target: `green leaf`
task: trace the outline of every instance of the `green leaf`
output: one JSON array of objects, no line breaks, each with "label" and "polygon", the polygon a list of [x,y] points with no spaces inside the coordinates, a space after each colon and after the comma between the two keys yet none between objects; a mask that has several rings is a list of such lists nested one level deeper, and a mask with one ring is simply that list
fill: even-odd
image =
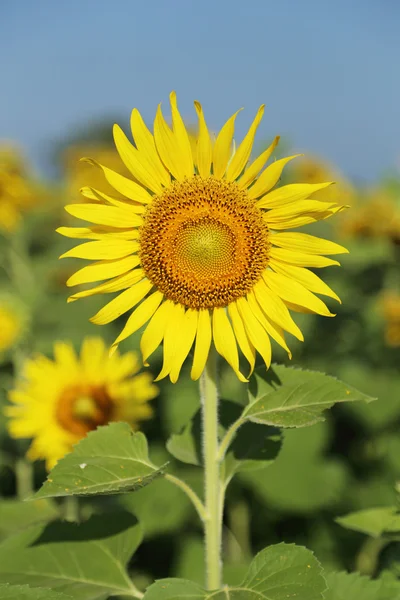
[{"label": "green leaf", "polygon": [[304,548],[290,544],[278,544],[261,551],[253,560],[243,581],[239,586],[231,587],[225,586],[219,591],[207,592],[198,585],[187,580],[179,579],[161,579],[147,589],[144,600],[264,600],[286,600],[291,597],[300,600],[323,600],[323,593],[326,588],[325,581],[321,573],[321,566],[310,551]]},{"label": "green leaf", "polygon": [[127,423],[111,423],[90,433],[75,446],[72,452],[60,460],[50,473],[47,480],[34,497],[38,498],[77,495],[100,494],[113,494],[137,490],[148,484],[163,473],[163,467],[157,468],[149,461],[147,440],[143,433],[134,433]]},{"label": "green leaf", "polygon": [[344,516],[336,518],[336,521],[345,528],[364,533],[372,537],[378,537],[387,536],[393,539],[400,534],[400,511],[395,507],[379,507],[370,509],[362,510],[350,513]]},{"label": "green leaf", "polygon": [[9,538],[0,545],[0,582],[26,584],[36,587],[49,587],[56,591],[71,595],[75,600],[94,600],[106,597],[110,594],[131,594],[133,587],[125,569],[126,564],[142,540],[141,529],[135,517],[130,512],[113,513],[112,518],[104,518],[104,515],[96,515],[80,525],[74,523],[56,522],[43,526],[35,526]]},{"label": "green leaf", "polygon": [[59,517],[59,513],[55,504],[48,500],[36,500],[32,502],[25,502],[14,499],[2,499],[0,502],[0,538],[3,538],[17,531],[26,527],[37,523],[50,521]]},{"label": "green leaf", "polygon": [[42,588],[32,588],[26,585],[18,585],[0,584],[0,598],[3,600],[73,600],[72,597],[59,592],[56,592],[50,589]]},{"label": "green leaf", "polygon": [[243,418],[259,423],[283,427],[302,427],[312,425],[324,419],[322,415],[323,411],[340,402],[369,401],[373,399],[340,381],[323,373],[290,368],[282,365],[276,365],[268,371],[261,369],[257,370],[252,377],[249,389],[250,403],[243,412]]},{"label": "green leaf", "polygon": [[355,573],[342,573],[328,573],[325,575],[328,587],[328,589],[323,595],[324,600],[400,600],[400,586],[395,583],[391,583],[380,580],[373,580]]},{"label": "green leaf", "polygon": [[251,487],[260,499],[280,511],[309,514],[317,510],[331,505],[340,497],[344,490],[348,479],[344,462],[336,458],[326,458],[324,451],[330,440],[330,432],[329,423],[325,421],[311,427],[288,430],[284,432],[282,448],[276,460],[265,471],[245,472],[240,474],[241,480]]},{"label": "green leaf", "polygon": [[277,457],[281,448],[281,438],[279,430],[274,427],[262,427],[258,424],[248,422],[241,426],[232,443],[229,451],[224,461],[224,477],[225,481],[229,481],[237,472],[244,471],[257,470],[269,466]]},{"label": "green leaf", "polygon": [[177,459],[184,463],[199,466],[201,463],[201,413],[197,412],[193,419],[189,421],[180,433],[171,435],[166,444],[167,450]]}]

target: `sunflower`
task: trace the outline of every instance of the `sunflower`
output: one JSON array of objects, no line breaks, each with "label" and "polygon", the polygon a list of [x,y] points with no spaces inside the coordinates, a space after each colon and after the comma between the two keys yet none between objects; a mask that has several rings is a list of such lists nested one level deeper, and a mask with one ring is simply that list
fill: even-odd
[{"label": "sunflower", "polygon": [[381,302],[381,306],[385,322],[385,341],[387,346],[392,347],[400,347],[400,293],[393,291],[387,291],[383,296]]},{"label": "sunflower", "polygon": [[6,145],[0,145],[0,229],[8,233],[18,229],[22,214],[40,202],[40,195],[28,177],[22,158],[16,150]]},{"label": "sunflower", "polygon": [[316,184],[321,181],[333,179],[336,183],[335,185],[314,193],[312,197],[323,201],[334,202],[339,202],[349,204],[353,204],[356,196],[355,190],[351,183],[334,167],[327,162],[319,158],[307,156],[309,157],[304,157],[292,166],[291,175],[297,182]]},{"label": "sunflower", "polygon": [[80,191],[91,202],[66,206],[68,213],[91,224],[84,227],[63,227],[57,230],[67,237],[89,240],[62,255],[97,261],[77,271],[66,283],[69,287],[104,280],[98,286],[72,294],[69,302],[95,294],[120,292],[90,320],[102,326],[134,308],[113,347],[148,323],[140,340],[144,364],[163,341],[163,364],[158,380],[168,375],[173,383],[177,381],[183,363],[194,345],[191,377],[195,380],[203,373],[212,341],[218,353],[231,365],[240,380],[247,381],[239,367],[239,348],[253,369],[257,351],[269,367],[271,360],[271,337],[291,355],[285,339],[285,331],[302,340],[302,334],[288,310],[334,316],[316,293],[340,299],[309,267],[323,267],[340,263],[324,256],[347,251],[341,245],[306,234],[288,231],[327,218],[343,209],[341,205],[308,198],[311,194],[329,187],[330,183],[286,185],[274,190],[284,167],[294,156],[278,160],[264,168],[278,142],[278,136],[260,156],[248,165],[256,131],[263,115],[264,106],[260,107],[244,139],[232,154],[236,113],[230,117],[212,144],[201,104],[194,102],[199,124],[196,152],[192,151],[188,133],[178,109],[175,93],[171,93],[172,128],[168,126],[159,106],[152,135],[137,109],[132,112],[131,125],[135,146],[131,143],[118,125],[114,125],[114,140],[120,157],[137,182],[120,175],[106,166],[88,160],[103,171],[106,180],[124,200],[86,186]]},{"label": "sunflower", "polygon": [[19,340],[24,329],[25,324],[25,320],[22,315],[21,310],[16,308],[12,299],[8,299],[0,298],[0,356],[4,353],[8,352]]},{"label": "sunflower", "polygon": [[150,418],[153,411],[147,402],[157,395],[157,388],[153,385],[150,373],[137,374],[139,367],[139,361],[136,353],[131,352],[121,356],[117,353],[110,357],[102,338],[86,338],[83,343],[79,358],[69,343],[57,342],[54,346],[54,361],[40,355],[26,362],[24,377],[8,395],[12,405],[4,409],[9,418],[8,425],[10,435],[15,438],[34,438],[27,455],[31,460],[45,459],[48,470],[90,431],[111,421],[126,421],[136,429],[139,421]]}]

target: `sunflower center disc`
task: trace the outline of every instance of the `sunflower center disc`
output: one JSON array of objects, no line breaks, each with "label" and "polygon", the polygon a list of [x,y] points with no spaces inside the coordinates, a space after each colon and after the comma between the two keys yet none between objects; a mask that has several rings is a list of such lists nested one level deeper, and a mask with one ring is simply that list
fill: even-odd
[{"label": "sunflower center disc", "polygon": [[113,408],[113,402],[104,386],[80,385],[67,387],[59,398],[56,410],[56,417],[60,425],[66,430],[79,436],[84,436],[90,431],[96,429],[97,426],[106,424],[112,416]]},{"label": "sunflower center disc", "polygon": [[175,183],[161,195],[154,199],[147,212],[140,234],[140,258],[147,276],[153,283],[169,300],[194,309],[208,309],[225,306],[248,293],[259,279],[268,262],[269,240],[268,229],[261,212],[242,190],[235,183],[211,178],[204,179],[196,175],[192,179]]}]

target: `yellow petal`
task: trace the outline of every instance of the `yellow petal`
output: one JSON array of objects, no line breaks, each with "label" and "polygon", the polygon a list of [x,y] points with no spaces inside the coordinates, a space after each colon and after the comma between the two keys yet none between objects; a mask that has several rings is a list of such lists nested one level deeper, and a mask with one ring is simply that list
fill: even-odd
[{"label": "yellow petal", "polygon": [[333,203],[329,204],[316,200],[304,200],[287,204],[279,208],[272,209],[265,213],[264,218],[267,223],[276,223],[285,220],[292,219],[301,215],[312,215],[329,211],[337,205]]},{"label": "yellow petal", "polygon": [[249,376],[253,372],[255,364],[255,355],[256,357],[255,349],[253,345],[250,341],[248,337],[241,318],[238,311],[237,307],[235,303],[228,304],[228,311],[232,324],[235,336],[237,340],[240,349],[250,365],[250,371]]},{"label": "yellow petal", "polygon": [[182,326],[185,314],[185,310],[183,306],[179,304],[170,304],[167,319],[167,326],[164,333],[163,356],[163,363],[162,370],[154,381],[158,381],[170,374],[177,349],[181,342],[181,337],[183,334]]},{"label": "yellow petal", "polygon": [[325,303],[299,283],[279,273],[271,271],[267,271],[263,274],[263,278],[268,287],[269,287],[286,302],[289,302],[305,308],[311,312],[325,316],[333,317],[334,315],[329,310]]},{"label": "yellow petal", "polygon": [[276,136],[271,144],[246,170],[243,175],[237,183],[240,189],[244,189],[248,187],[256,178],[259,173],[262,169],[272,154],[274,150],[278,144],[280,136]]},{"label": "yellow petal", "polygon": [[333,254],[348,253],[348,250],[342,246],[329,240],[316,237],[308,234],[295,232],[287,232],[273,235],[271,239],[272,243],[277,246],[295,251],[306,252],[304,253],[326,255]]},{"label": "yellow petal", "polygon": [[241,316],[248,336],[250,340],[262,357],[268,369],[271,363],[271,345],[269,337],[265,330],[255,316],[252,311],[246,299],[242,297],[237,300],[236,303],[239,313]]},{"label": "yellow petal", "polygon": [[254,141],[255,135],[262,118],[264,111],[265,105],[261,105],[257,112],[256,116],[249,129],[245,137],[237,149],[227,169],[226,176],[227,180],[233,181],[240,175],[249,160]]},{"label": "yellow petal", "polygon": [[134,213],[128,206],[124,209],[109,206],[105,206],[93,204],[75,204],[65,206],[65,210],[71,215],[83,220],[102,225],[108,225],[114,227],[125,228],[140,226],[143,222],[142,218]]},{"label": "yellow petal", "polygon": [[54,357],[57,364],[61,365],[68,370],[68,372],[72,375],[74,371],[78,368],[78,362],[76,353],[71,343],[66,342],[56,341],[54,344]]},{"label": "yellow petal", "polygon": [[74,257],[75,258],[99,260],[110,260],[124,257],[135,252],[139,249],[139,245],[137,241],[120,240],[111,238],[102,240],[86,242],[75,247],[60,256],[60,258]]},{"label": "yellow petal", "polygon": [[138,110],[134,109],[131,114],[131,128],[133,137],[135,141],[136,145],[142,156],[146,156],[147,162],[151,164],[158,179],[164,187],[168,187],[171,183],[171,179],[170,175],[162,163],[157,152],[153,136],[145,124]]},{"label": "yellow petal", "polygon": [[98,201],[104,203],[105,202],[117,207],[124,209],[128,208],[137,214],[143,214],[146,210],[146,206],[142,204],[132,202],[128,200],[124,200],[122,201],[114,197],[104,193],[91,187],[86,186],[80,189],[80,193],[86,198]]},{"label": "yellow petal", "polygon": [[107,239],[111,236],[116,239],[125,239],[129,240],[138,239],[139,235],[139,231],[136,229],[125,231],[117,230],[113,230],[109,227],[92,226],[94,227],[60,227],[56,229],[58,233],[66,237],[74,239],[94,239],[96,240]]},{"label": "yellow petal", "polygon": [[273,208],[282,206],[285,204],[307,199],[310,195],[327,187],[331,186],[334,182],[326,182],[318,184],[289,184],[269,192],[255,203],[258,208]]},{"label": "yellow petal", "polygon": [[165,121],[161,109],[160,104],[158,107],[154,124],[154,137],[158,153],[163,163],[177,181],[181,181],[185,179],[185,177],[190,177],[194,173],[189,174],[186,172],[180,147],[174,134]]},{"label": "yellow petal", "polygon": [[283,300],[268,287],[266,285],[262,278],[253,288],[257,300],[262,309],[269,319],[277,324],[301,341],[305,341],[303,335],[297,324],[293,320]]},{"label": "yellow petal", "polygon": [[204,116],[201,104],[196,101],[194,103],[199,123],[199,129],[196,153],[197,151],[196,160],[199,173],[203,178],[209,177],[211,169],[212,157],[212,146],[209,133]]},{"label": "yellow petal", "polygon": [[280,346],[286,350],[290,358],[292,358],[291,352],[287,345],[285,340],[283,331],[280,327],[269,320],[266,314],[264,314],[261,308],[256,299],[255,293],[251,291],[247,296],[247,300],[250,308],[252,312],[270,337],[276,341]]},{"label": "yellow petal", "polygon": [[68,298],[67,302],[73,302],[81,298],[88,297],[99,294],[117,292],[130,287],[144,278],[145,274],[143,269],[136,269],[107,282],[103,283],[93,288],[76,293],[72,295]]},{"label": "yellow petal", "polygon": [[140,347],[142,353],[143,363],[148,367],[147,358],[159,347],[162,342],[167,324],[168,317],[171,301],[167,300],[162,303],[153,315],[141,338]]},{"label": "yellow petal", "polygon": [[309,290],[315,293],[325,295],[334,299],[341,303],[340,299],[334,291],[314,273],[305,268],[298,267],[277,261],[271,260],[270,265],[273,270],[297,281]]},{"label": "yellow petal", "polygon": [[302,267],[312,267],[319,268],[341,264],[337,261],[326,257],[313,254],[308,254],[289,250],[285,248],[276,248],[272,247],[269,251],[270,257],[276,260]]},{"label": "yellow petal", "polygon": [[239,369],[239,361],[236,340],[233,330],[226,313],[225,308],[214,308],[212,318],[213,338],[216,350],[228,362],[241,382],[246,382],[247,380],[242,374]]},{"label": "yellow petal", "polygon": [[212,339],[212,334],[210,316],[208,310],[198,310],[198,319],[197,332],[195,342],[195,346],[194,355],[191,372],[191,379],[196,380],[200,377],[204,370],[208,357]]},{"label": "yellow petal", "polygon": [[112,350],[116,349],[119,343],[134,333],[139,329],[150,319],[157,309],[163,299],[163,293],[156,291],[153,293],[140,303],[138,307],[134,310],[127,320],[126,324],[121,333],[116,339],[112,346]]},{"label": "yellow petal", "polygon": [[114,320],[132,308],[146,296],[153,286],[153,284],[146,278],[132,287],[124,291],[107,304],[90,319],[90,321],[98,325],[104,325]]},{"label": "yellow petal", "polygon": [[186,176],[189,177],[193,176],[194,172],[194,168],[192,152],[190,141],[185,125],[178,109],[176,95],[174,91],[170,93],[170,100],[173,132],[180,150],[181,158]]},{"label": "yellow petal", "polygon": [[87,158],[83,158],[82,160],[100,168],[103,172],[108,183],[121,194],[134,201],[139,202],[144,204],[148,204],[152,201],[152,197],[146,189],[137,183],[102,165],[93,159]]},{"label": "yellow petal", "polygon": [[248,191],[249,197],[255,199],[264,194],[274,187],[279,180],[281,176],[283,169],[288,162],[301,155],[299,154],[277,160],[265,169],[254,184]]},{"label": "yellow petal", "polygon": [[234,125],[237,114],[241,111],[240,110],[230,117],[221,130],[217,137],[213,150],[213,173],[216,178],[221,179],[225,174],[231,154],[232,143],[234,132]]},{"label": "yellow petal", "polygon": [[158,194],[162,192],[162,187],[157,173],[147,161],[145,155],[141,154],[129,141],[127,137],[120,127],[115,124],[113,128],[113,135],[115,144],[118,152],[127,169],[131,172],[135,179],[147,188]]},{"label": "yellow petal", "polygon": [[123,274],[140,264],[140,258],[136,255],[132,255],[122,259],[118,259],[113,261],[103,261],[84,267],[76,272],[67,280],[66,285],[70,287],[77,285],[95,282],[112,278]]},{"label": "yellow petal", "polygon": [[[272,223],[272,221],[269,223],[272,229],[276,230],[280,230],[293,229],[317,222],[317,221],[326,219],[332,216],[336,212],[334,208],[327,211],[306,213],[299,216],[293,216],[285,218],[280,218]],[[268,224],[268,213],[264,218]]]},{"label": "yellow petal", "polygon": [[198,321],[198,310],[188,309],[186,312],[182,321],[182,327],[174,357],[172,361],[172,364],[170,372],[170,379],[172,383],[176,383],[178,379],[183,363],[187,357],[195,339]]}]

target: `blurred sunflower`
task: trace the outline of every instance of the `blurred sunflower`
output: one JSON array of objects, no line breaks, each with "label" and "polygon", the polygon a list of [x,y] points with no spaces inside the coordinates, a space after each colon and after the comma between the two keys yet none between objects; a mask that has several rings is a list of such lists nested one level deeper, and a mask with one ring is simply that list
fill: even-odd
[{"label": "blurred sunflower", "polygon": [[257,350],[269,367],[271,359],[270,336],[291,354],[284,337],[285,330],[302,340],[303,336],[288,310],[334,316],[316,293],[340,300],[335,293],[307,267],[323,267],[340,263],[322,255],[348,252],[341,245],[309,235],[285,231],[329,217],[343,209],[342,205],[308,198],[311,194],[329,187],[330,183],[287,185],[271,191],[280,179],[283,168],[294,156],[277,160],[263,170],[278,142],[278,138],[248,166],[255,134],[265,109],[262,105],[242,142],[232,154],[235,113],[226,123],[212,144],[201,105],[195,102],[199,123],[196,152],[192,151],[188,133],[177,107],[176,94],[171,93],[172,128],[168,127],[159,106],[155,120],[153,137],[137,109],[131,114],[131,127],[136,146],[132,145],[119,126],[114,125],[114,140],[121,159],[139,183],[89,159],[102,170],[107,181],[124,200],[90,187],[82,188],[83,196],[98,203],[69,205],[65,208],[71,215],[89,222],[90,226],[74,228],[62,227],[58,231],[67,237],[93,240],[75,247],[62,256],[96,260],[73,275],[66,284],[70,286],[106,280],[96,287],[73,294],[70,301],[95,294],[123,291],[91,318],[94,323],[104,325],[137,306],[114,343],[113,348],[149,321],[140,341],[144,363],[163,341],[163,364],[159,379],[168,375],[173,383],[177,381],[183,362],[194,344],[194,354],[191,376],[196,380],[204,369],[212,341],[218,353],[224,357],[242,381],[246,380],[239,369],[238,345],[253,370]]},{"label": "blurred sunflower", "polygon": [[400,243],[400,207],[396,199],[392,193],[384,189],[378,188],[367,191],[359,204],[353,214],[347,215],[341,224],[343,234],[353,237],[362,237],[366,238],[373,237],[384,237],[388,238],[396,244]]},{"label": "blurred sunflower", "polygon": [[28,176],[22,158],[15,149],[6,145],[0,145],[0,230],[7,232],[12,232],[18,227],[23,213],[40,203],[40,195]]},{"label": "blurred sunflower", "polygon": [[394,291],[391,291],[384,294],[381,302],[382,310],[385,321],[385,341],[388,347],[400,347],[400,294]]},{"label": "blurred sunflower", "polygon": [[25,327],[25,320],[22,315],[21,310],[17,308],[11,299],[0,298],[0,355],[10,350],[18,342]]},{"label": "blurred sunflower", "polygon": [[102,338],[86,338],[83,343],[79,358],[69,343],[59,342],[54,345],[54,361],[40,355],[26,363],[24,377],[9,394],[9,398],[13,405],[6,408],[6,414],[9,418],[8,425],[10,435],[15,438],[34,438],[27,455],[31,460],[45,459],[47,468],[51,469],[58,460],[71,450],[72,446],[92,430],[111,421],[126,421],[136,429],[140,421],[151,417],[152,410],[148,402],[157,395],[157,388],[153,385],[151,375],[147,373],[137,374],[139,370],[139,363],[137,355],[131,352],[121,356],[117,353],[110,357]]},{"label": "blurred sunflower", "polygon": [[349,204],[353,204],[356,196],[356,191],[350,182],[336,169],[328,163],[316,157],[302,157],[298,162],[294,163],[291,169],[291,176],[295,182],[304,183],[317,184],[322,181],[335,181],[335,185],[321,191],[318,191],[312,195],[313,198],[328,202],[339,202]]}]

